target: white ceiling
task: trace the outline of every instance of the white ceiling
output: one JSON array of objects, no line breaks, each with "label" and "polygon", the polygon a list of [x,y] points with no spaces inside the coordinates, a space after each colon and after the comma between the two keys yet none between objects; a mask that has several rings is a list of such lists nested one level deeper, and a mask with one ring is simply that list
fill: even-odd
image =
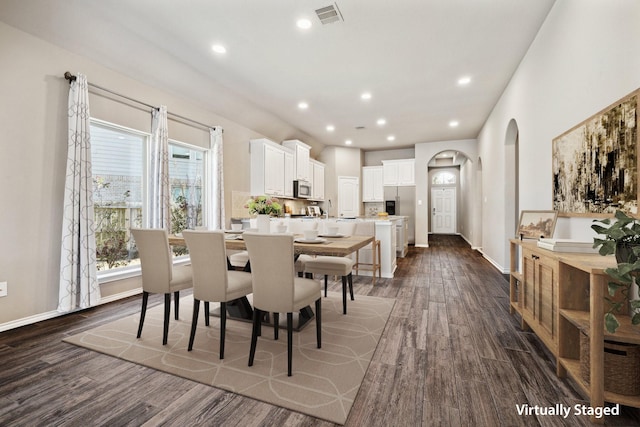
[{"label": "white ceiling", "polygon": [[[269,136],[274,122],[286,122],[301,133],[290,137],[309,137],[325,145],[343,145],[346,139],[353,139],[353,146],[367,150],[403,148],[422,142],[475,138],[527,50],[555,0],[337,0],[343,21],[322,26],[314,10],[335,3],[328,0],[269,0],[1,0],[0,20],[136,79],[208,105],[219,114]],[[314,25],[304,32],[295,26],[297,18],[308,17]],[[223,56],[212,53],[212,44],[223,43],[228,50]],[[471,83],[463,88],[456,83],[461,76],[471,76]],[[304,99],[310,106],[303,112],[296,105]],[[366,90],[373,95],[368,102],[359,98]],[[388,123],[381,128],[375,121],[382,116]],[[326,124],[334,124],[335,132],[326,132]],[[453,119],[460,123],[455,129],[448,125]],[[387,142],[387,135],[395,135],[395,141]]]}]

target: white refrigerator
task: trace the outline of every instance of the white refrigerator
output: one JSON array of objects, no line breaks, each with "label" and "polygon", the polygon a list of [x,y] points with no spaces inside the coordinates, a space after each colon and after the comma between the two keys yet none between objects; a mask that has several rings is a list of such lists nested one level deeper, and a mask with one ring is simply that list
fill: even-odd
[{"label": "white refrigerator", "polygon": [[384,194],[385,206],[387,201],[395,201],[395,215],[405,216],[408,217],[408,242],[411,244],[415,244],[415,211],[416,207],[415,202],[415,186],[384,186]]}]

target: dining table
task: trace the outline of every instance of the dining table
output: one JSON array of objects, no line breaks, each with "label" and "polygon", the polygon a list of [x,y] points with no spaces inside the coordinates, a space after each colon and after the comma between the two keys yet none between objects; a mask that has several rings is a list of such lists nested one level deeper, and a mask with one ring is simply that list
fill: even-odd
[{"label": "dining table", "polygon": [[[306,241],[303,235],[294,235],[294,252],[296,257],[301,254],[321,256],[347,256],[370,244],[374,241],[374,236],[358,235],[321,235],[312,241]],[[252,321],[253,315],[253,309],[247,297],[242,297],[226,303],[228,318],[244,321]],[[225,246],[227,250],[246,250],[246,246],[242,236],[242,232],[232,231],[225,231]],[[294,329],[299,331],[314,318],[313,308],[308,306],[300,310]],[[187,246],[184,237],[180,234],[168,236],[170,246]],[[248,263],[244,271],[250,271],[250,263]],[[265,318],[263,322],[269,324],[269,318]],[[212,315],[220,314],[212,310]],[[231,263],[227,264],[231,269]]]}]

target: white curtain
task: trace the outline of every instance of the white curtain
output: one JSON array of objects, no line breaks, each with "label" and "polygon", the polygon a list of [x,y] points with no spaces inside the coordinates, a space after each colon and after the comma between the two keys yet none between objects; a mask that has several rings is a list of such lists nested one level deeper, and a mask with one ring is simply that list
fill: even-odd
[{"label": "white curtain", "polygon": [[210,128],[210,149],[208,153],[207,184],[211,190],[210,194],[207,219],[207,226],[212,229],[224,229],[225,223],[224,194],[223,165],[223,129],[218,126],[214,128]]},{"label": "white curtain", "polygon": [[150,153],[150,164],[148,174],[148,190],[149,192],[147,214],[147,223],[149,228],[163,228],[171,233],[170,206],[171,198],[170,194],[168,152],[168,131],[167,106],[162,106],[152,110],[152,129]]},{"label": "white curtain", "polygon": [[98,303],[100,299],[100,291],[97,279],[95,230],[94,217],[90,132],[90,116],[88,94],[88,85],[86,76],[78,74],[75,81],[71,81],[68,104],[68,153],[65,186],[63,221],[61,241],[61,262],[58,312],[65,312],[89,307]]}]

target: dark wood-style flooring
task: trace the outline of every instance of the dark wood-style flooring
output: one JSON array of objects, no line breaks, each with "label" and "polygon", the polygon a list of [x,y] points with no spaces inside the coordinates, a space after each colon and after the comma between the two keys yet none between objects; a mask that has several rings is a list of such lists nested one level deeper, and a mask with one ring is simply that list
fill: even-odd
[{"label": "dark wood-style flooring", "polygon": [[[347,422],[347,426],[570,426],[591,425],[586,417],[519,416],[515,405],[545,405],[587,403],[573,388],[570,382],[556,378],[554,364],[534,334],[519,330],[519,320],[508,314],[508,283],[500,273],[458,236],[430,236],[430,248],[412,248],[406,258],[400,259],[395,278],[379,280],[372,287],[370,277],[354,278],[355,294],[393,298],[397,301]],[[159,425],[182,426],[330,426],[327,422],[64,343],[61,338],[140,311],[140,296],[5,332],[0,334],[0,426],[152,426]],[[607,425],[640,425],[639,410],[624,407],[621,416],[606,418]],[[333,282],[332,290],[339,291],[339,282]],[[157,296],[151,303],[160,304]],[[191,313],[180,313],[183,318]]]}]

